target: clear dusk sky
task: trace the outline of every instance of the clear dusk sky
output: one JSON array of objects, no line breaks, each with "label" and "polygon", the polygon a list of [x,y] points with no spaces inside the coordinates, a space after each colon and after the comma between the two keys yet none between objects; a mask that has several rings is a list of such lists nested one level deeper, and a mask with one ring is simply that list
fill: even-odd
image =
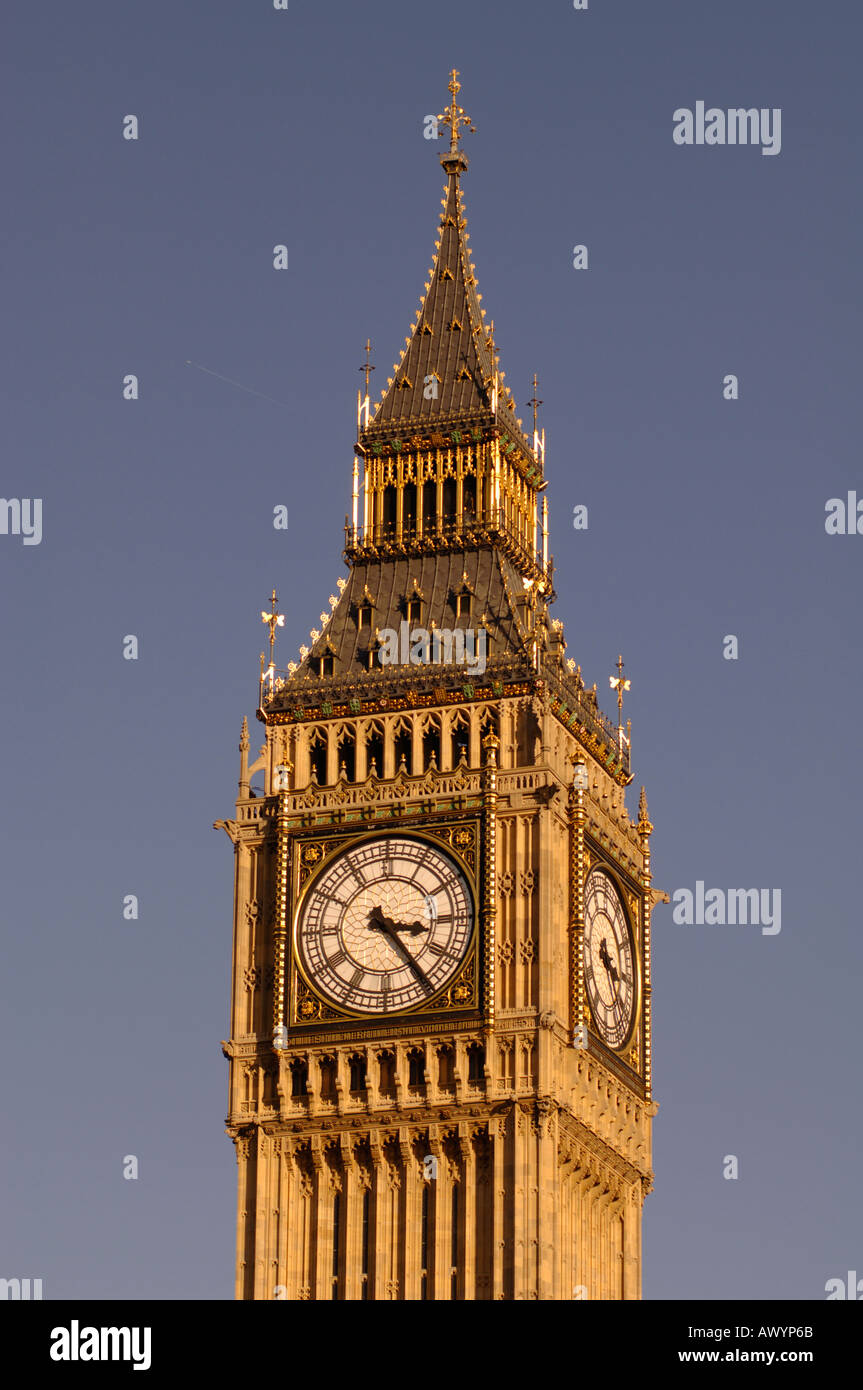
[{"label": "clear dusk sky", "polygon": [[[293,659],[342,575],[359,365],[370,335],[379,392],[412,321],[432,254],[443,175],[422,119],[443,109],[453,65],[475,127],[464,189],[477,276],[509,382],[522,405],[538,372],[547,438],[552,550],[568,648],[607,710],[618,651],[632,681],[633,811],[647,785],[658,888],[781,891],[781,927],[675,925],[670,906],[654,914],[655,1189],[644,1206],[645,1298],[825,1298],[825,1281],[862,1267],[860,1067],[861,535],[827,535],[825,504],[863,486],[860,458],[860,6],[849,0],[616,0],[459,3],[233,0],[36,0],[5,8],[2,53],[4,252],[2,496],[42,500],[42,542],[0,533],[3,653],[1,1277],[42,1278],[45,1298],[231,1298],[237,1168],[225,1133],[233,850],[213,820],[233,813],[242,715],[254,723],[262,610],[275,584],[287,617],[277,656]],[[781,148],[675,145],[673,112],[706,106],[781,109]],[[139,920],[123,921],[124,895],[139,896]],[[289,270],[273,270],[273,246],[289,246]],[[139,378],[140,400],[122,400],[127,373]],[[589,247],[589,269],[573,270],[574,245]],[[124,1155],[138,1157],[138,1181],[123,1180]],[[276,505],[289,506],[288,531],[271,526]],[[588,506],[589,529],[573,530],[574,506]],[[739,400],[722,399],[727,375],[739,377]],[[139,638],[139,660],[122,659],[128,634]],[[138,116],[139,139],[122,138],[126,115]],[[738,637],[738,660],[723,659],[726,636]],[[738,1179],[722,1177],[727,1155],[738,1157]]]}]

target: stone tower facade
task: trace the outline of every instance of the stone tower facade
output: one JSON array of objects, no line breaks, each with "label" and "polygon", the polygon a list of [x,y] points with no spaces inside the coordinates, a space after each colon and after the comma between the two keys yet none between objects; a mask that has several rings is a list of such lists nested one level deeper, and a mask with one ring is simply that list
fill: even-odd
[{"label": "stone tower facade", "polygon": [[627,811],[624,789],[631,783],[629,734],[604,716],[565,649],[563,625],[550,616],[555,584],[548,550],[544,434],[524,431],[502,374],[470,259],[461,181],[467,169],[453,73],[443,201],[432,268],[405,350],[376,407],[360,394],[351,517],[346,524],[346,571],[299,663],[262,672],[258,712],[266,740],[254,761],[244,720],[235,817],[221,822],[235,847],[234,924],[228,1127],[238,1159],[237,1299],[344,1300],[639,1299],[641,1292],[641,1211],[651,1180],[650,966],[651,830],[643,791],[637,821]]}]

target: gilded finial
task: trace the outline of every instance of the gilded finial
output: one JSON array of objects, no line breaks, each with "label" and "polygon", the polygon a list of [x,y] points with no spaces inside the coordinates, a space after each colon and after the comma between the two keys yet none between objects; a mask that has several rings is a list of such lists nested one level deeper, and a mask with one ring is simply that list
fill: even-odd
[{"label": "gilded finial", "polygon": [[463,172],[468,168],[468,160],[460,145],[461,137],[460,130],[464,125],[474,134],[475,129],[470,118],[456,100],[462,85],[458,82],[459,72],[453,68],[449,85],[451,100],[449,108],[437,117],[439,124],[450,127],[451,139],[449,152],[441,157],[441,163],[448,174]]},{"label": "gilded finial", "polygon": [[532,408],[533,412],[533,424],[534,434],[537,433],[538,408],[545,403],[537,397],[538,385],[538,378],[536,372],[533,377],[533,397],[526,404]]},{"label": "gilded finial", "polygon": [[375,366],[371,364],[371,342],[368,338],[365,347],[366,357],[366,361],[358,370],[363,372],[365,377],[365,393],[368,397],[370,373],[375,370]]},{"label": "gilded finial", "polygon": [[654,827],[649,819],[646,792],[644,787],[642,786],[640,794],[639,805],[639,815],[637,827],[640,834],[649,836],[652,832]]},{"label": "gilded finial", "polygon": [[272,670],[273,664],[275,633],[276,628],[284,626],[285,616],[277,611],[277,590],[273,589],[271,597],[271,612],[261,611],[261,620],[269,626],[270,664]]},{"label": "gilded finial", "polygon": [[629,746],[629,737],[624,734],[624,729],[622,716],[623,700],[624,693],[631,691],[631,681],[623,677],[624,662],[619,654],[617,665],[618,676],[609,678],[611,688],[617,690],[618,700],[618,742],[621,754],[625,745]]}]

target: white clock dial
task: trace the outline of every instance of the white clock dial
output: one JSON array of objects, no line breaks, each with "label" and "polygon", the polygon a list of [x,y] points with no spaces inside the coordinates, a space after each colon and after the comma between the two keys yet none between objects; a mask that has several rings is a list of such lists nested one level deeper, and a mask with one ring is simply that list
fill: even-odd
[{"label": "white clock dial", "polygon": [[298,957],[307,979],[334,1004],[355,1013],[398,1013],[431,999],[450,982],[461,965],[470,944],[474,922],[473,898],[464,874],[447,853],[428,841],[407,836],[386,836],[347,847],[315,879],[304,896],[298,915],[296,935]]},{"label": "white clock dial", "polygon": [[618,1049],[625,1045],[630,1036],[635,1014],[636,989],[635,960],[631,933],[619,894],[609,875],[595,869],[589,876],[585,891],[585,909],[584,964],[587,995],[597,1032],[610,1047]]}]

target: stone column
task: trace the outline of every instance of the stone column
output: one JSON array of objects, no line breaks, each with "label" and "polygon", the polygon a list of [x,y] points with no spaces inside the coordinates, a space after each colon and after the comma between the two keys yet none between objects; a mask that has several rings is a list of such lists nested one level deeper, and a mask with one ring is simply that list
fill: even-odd
[{"label": "stone column", "polygon": [[363,1191],[359,1181],[360,1177],[351,1135],[342,1134],[340,1144],[344,1177],[342,1195],[342,1267],[341,1296],[346,1301],[357,1301],[361,1299],[362,1249],[362,1221]]},{"label": "stone column", "polygon": [[459,1241],[459,1260],[460,1280],[459,1297],[464,1301],[475,1301],[476,1293],[475,1281],[477,1248],[476,1239],[476,1162],[471,1136],[471,1124],[462,1120],[459,1124],[458,1143],[461,1157],[462,1175],[459,1209],[460,1222]]}]

